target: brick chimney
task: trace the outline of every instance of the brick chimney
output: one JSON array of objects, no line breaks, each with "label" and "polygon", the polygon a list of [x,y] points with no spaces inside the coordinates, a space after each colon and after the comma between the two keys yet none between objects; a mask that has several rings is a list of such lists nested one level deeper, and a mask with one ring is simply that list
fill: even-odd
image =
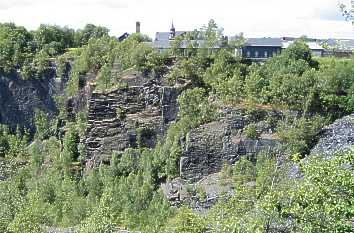
[{"label": "brick chimney", "polygon": [[140,33],[141,32],[140,29],[140,23],[138,20],[136,23],[136,33]]}]

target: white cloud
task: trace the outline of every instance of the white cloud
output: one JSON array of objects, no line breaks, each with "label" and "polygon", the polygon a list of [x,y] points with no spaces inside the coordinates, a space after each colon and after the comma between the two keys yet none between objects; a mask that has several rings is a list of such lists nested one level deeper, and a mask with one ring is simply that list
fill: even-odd
[{"label": "white cloud", "polygon": [[232,35],[243,31],[246,36],[296,36],[307,35],[313,37],[339,37],[354,38],[354,31],[351,23],[341,20],[337,0],[246,0],[193,0],[69,0],[0,0],[0,22],[14,22],[32,29],[38,27],[40,23],[46,23],[70,26],[76,28],[83,27],[87,22],[106,26],[111,29],[111,33],[115,35],[134,31],[135,21],[139,20],[142,24],[142,32],[154,36],[155,31],[165,31],[169,30],[172,19],[178,30],[192,30],[200,27],[212,18],[225,29],[225,34]]}]

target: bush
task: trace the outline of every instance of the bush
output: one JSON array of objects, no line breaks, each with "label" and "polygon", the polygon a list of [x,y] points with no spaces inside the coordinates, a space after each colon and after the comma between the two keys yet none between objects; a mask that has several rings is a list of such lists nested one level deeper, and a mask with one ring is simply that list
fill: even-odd
[{"label": "bush", "polygon": [[257,130],[257,125],[253,123],[252,123],[248,125],[244,128],[245,135],[247,138],[255,140],[259,138],[260,134]]},{"label": "bush", "polygon": [[294,154],[299,153],[303,156],[307,155],[310,151],[310,150],[318,140],[318,135],[320,131],[326,123],[326,120],[322,117],[316,116],[308,118],[304,117],[298,118],[289,117],[286,121],[280,122],[278,124],[277,130],[277,134],[280,140],[285,144],[285,148],[286,152],[290,155]]},{"label": "bush", "polygon": [[195,127],[202,124],[209,122],[215,119],[217,115],[215,107],[209,104],[206,94],[205,90],[201,88],[196,88],[184,91],[179,97],[178,100],[179,110],[178,115],[180,119],[186,121],[190,126]]},{"label": "bush", "polygon": [[184,207],[184,208],[179,209],[179,210],[176,216],[167,223],[167,229],[166,227],[167,232],[174,233],[203,233],[207,231],[206,225],[203,219],[199,216],[195,214],[190,210]]}]

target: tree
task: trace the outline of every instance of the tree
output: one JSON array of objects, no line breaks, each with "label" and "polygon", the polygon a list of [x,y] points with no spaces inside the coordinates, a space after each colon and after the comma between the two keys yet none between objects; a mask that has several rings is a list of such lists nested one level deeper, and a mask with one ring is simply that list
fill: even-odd
[{"label": "tree", "polygon": [[342,3],[339,5],[340,9],[340,10],[345,18],[346,20],[351,21],[352,21],[353,25],[354,23],[354,1],[352,0],[351,2],[351,6],[348,6]]},{"label": "tree", "polygon": [[195,214],[189,209],[184,207],[179,210],[176,216],[172,219],[170,221],[167,225],[166,231],[172,233],[202,233],[206,232],[207,229],[206,224],[203,219],[199,216]]},{"label": "tree", "polygon": [[98,88],[102,90],[106,90],[110,87],[111,81],[111,67],[109,65],[105,64],[100,70],[98,74],[97,79]]},{"label": "tree", "polygon": [[46,49],[49,53],[52,56],[63,53],[66,49],[74,46],[74,30],[66,27],[62,28],[58,26],[54,25],[48,25],[42,24],[37,30],[33,32],[35,41],[39,50],[44,49]]},{"label": "tree", "polygon": [[283,50],[282,56],[281,54],[282,59],[304,60],[309,66],[315,68],[318,66],[318,62],[314,61],[312,58],[312,53],[309,47],[305,42],[304,40],[298,40],[291,44],[284,52]]},{"label": "tree", "polygon": [[99,26],[96,26],[92,24],[87,24],[82,30],[78,30],[76,34],[75,35],[75,40],[76,46],[81,46],[86,45],[91,38],[99,39],[98,38],[109,36],[108,35],[109,30],[107,28]]},{"label": "tree", "polygon": [[183,120],[187,121],[192,127],[197,126],[201,124],[206,123],[216,118],[216,110],[210,105],[206,96],[205,90],[201,88],[195,88],[185,91],[179,96],[178,101],[179,109],[178,116]]},{"label": "tree", "polygon": [[202,38],[206,41],[205,48],[213,48],[221,41],[223,33],[223,28],[219,28],[215,21],[212,19],[210,20],[209,20],[208,24],[203,26],[201,29],[201,34]]},{"label": "tree", "polygon": [[0,24],[0,72],[7,74],[12,73],[19,69],[24,65],[29,65],[32,59],[33,59],[34,47],[32,43],[33,38],[31,34],[23,27],[18,27],[12,23],[6,23],[4,24]]},{"label": "tree", "polygon": [[272,198],[267,197],[262,205],[266,210],[271,211],[275,209],[279,211],[280,216],[284,218],[292,219],[293,225],[293,232],[353,232],[353,228],[352,221],[354,216],[353,209],[354,183],[353,174],[349,164],[353,164],[354,152],[352,151],[343,155],[335,156],[331,158],[324,158],[317,156],[310,157],[300,163],[299,165],[303,174],[303,178],[298,180],[294,180],[284,189],[271,194]]}]

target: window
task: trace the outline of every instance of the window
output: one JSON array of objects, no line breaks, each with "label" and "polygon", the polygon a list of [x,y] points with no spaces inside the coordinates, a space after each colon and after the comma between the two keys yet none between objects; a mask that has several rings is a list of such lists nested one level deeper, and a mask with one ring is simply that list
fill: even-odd
[{"label": "window", "polygon": [[255,51],[255,57],[258,58],[259,54],[259,52],[257,51]]},{"label": "window", "polygon": [[247,51],[247,57],[250,57],[251,55],[250,51]]},{"label": "window", "polygon": [[268,51],[264,51],[264,57],[267,58],[268,56]]}]

